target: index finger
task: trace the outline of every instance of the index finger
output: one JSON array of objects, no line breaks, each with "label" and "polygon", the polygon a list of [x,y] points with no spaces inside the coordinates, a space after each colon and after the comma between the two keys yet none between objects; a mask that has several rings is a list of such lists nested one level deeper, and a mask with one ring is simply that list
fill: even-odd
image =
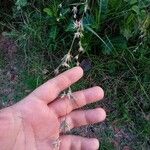
[{"label": "index finger", "polygon": [[64,90],[70,86],[74,83],[78,81],[83,75],[83,71],[81,67],[75,67],[67,71],[48,81],[44,84],[42,85],[34,91],[31,93],[39,99],[42,100],[48,104],[49,103],[55,99],[57,98],[60,93],[60,92]]}]

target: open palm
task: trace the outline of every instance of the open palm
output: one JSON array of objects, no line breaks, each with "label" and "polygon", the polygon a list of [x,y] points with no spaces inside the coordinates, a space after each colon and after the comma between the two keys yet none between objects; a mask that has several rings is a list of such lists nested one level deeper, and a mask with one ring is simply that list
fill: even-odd
[{"label": "open palm", "polygon": [[64,128],[67,130],[84,125],[89,124],[100,122],[104,120],[106,116],[105,110],[99,108],[91,110],[76,110],[76,109],[85,105],[99,100],[103,98],[104,94],[103,90],[99,87],[96,87],[89,89],[73,93],[73,94],[70,100],[67,96],[60,98],[58,97],[61,92],[77,81],[82,77],[83,73],[82,69],[80,67],[76,67],[62,74],[47,82],[34,91],[28,96],[23,100],[13,106],[3,110],[1,113],[7,114],[13,118],[13,127],[10,127],[13,137],[11,140],[11,144],[1,147],[7,150],[11,149],[18,150],[49,150],[53,149],[68,150],[94,150],[98,149],[99,145],[97,139],[89,139],[77,136],[60,134]]}]

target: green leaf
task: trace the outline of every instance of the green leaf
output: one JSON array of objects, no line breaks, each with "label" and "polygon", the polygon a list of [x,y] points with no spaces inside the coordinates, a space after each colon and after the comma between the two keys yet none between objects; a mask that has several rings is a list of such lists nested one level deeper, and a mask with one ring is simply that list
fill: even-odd
[{"label": "green leaf", "polygon": [[127,40],[122,36],[117,36],[119,37],[115,37],[110,41],[114,44],[113,45],[117,51],[120,50],[128,49],[127,48]]},{"label": "green leaf", "polygon": [[130,29],[129,31],[129,28],[124,28],[126,29],[122,30],[122,33],[125,38],[128,39],[131,37],[132,37],[132,33]]},{"label": "green leaf", "polygon": [[61,12],[64,17],[66,14],[68,14],[69,11],[70,13],[70,9],[68,8],[64,9],[62,9]]},{"label": "green leaf", "polygon": [[122,6],[119,4],[123,3],[121,0],[109,0],[109,5],[113,8],[117,8],[119,5]]},{"label": "green leaf", "polygon": [[42,10],[47,13],[47,16],[48,14],[51,18],[53,15],[53,13],[51,9],[49,8],[45,8]]},{"label": "green leaf", "polygon": [[72,21],[70,21],[65,31],[68,32],[74,32],[75,30],[74,26],[74,22]]},{"label": "green leaf", "polygon": [[102,14],[100,13],[105,14],[106,14],[108,10],[108,0],[99,0],[99,13]]},{"label": "green leaf", "polygon": [[124,19],[123,26],[120,27],[121,32],[124,36],[125,38],[126,36],[126,40],[127,39],[131,38],[138,28],[138,24],[137,15],[135,13],[131,13],[130,16],[129,14],[125,20]]},{"label": "green leaf", "polygon": [[50,34],[50,38],[53,40],[55,40],[57,36],[58,32],[58,30],[57,26],[52,26]]},{"label": "green leaf", "polygon": [[99,28],[102,21],[102,19],[103,21],[106,16],[106,14],[108,10],[108,0],[99,0],[98,3],[98,9],[95,9],[96,15],[95,14],[96,21],[93,25],[94,28],[98,29]]},{"label": "green leaf", "polygon": [[107,48],[111,50],[110,48],[104,40],[91,28],[90,27],[85,25],[86,29],[92,33],[99,39],[100,39],[100,40]]},{"label": "green leaf", "polygon": [[26,6],[27,4],[27,0],[17,0],[15,4],[16,5],[18,10],[22,9],[20,8]]},{"label": "green leaf", "polygon": [[[123,36],[111,37],[106,36],[106,40],[105,41],[108,46],[106,47],[103,43],[102,47],[102,51],[103,53],[108,55],[113,54],[119,53],[118,52],[123,50],[126,49],[127,49],[127,42]],[[109,45],[109,49],[108,47]]]},{"label": "green leaf", "polygon": [[89,26],[93,24],[94,20],[91,15],[87,14],[86,15],[83,19],[83,24]]},{"label": "green leaf", "polygon": [[137,3],[139,1],[135,0],[130,0],[130,5],[133,5]]},{"label": "green leaf", "polygon": [[137,5],[133,5],[135,6],[132,6],[132,10],[137,14],[139,15],[140,14],[140,10],[138,6]]}]

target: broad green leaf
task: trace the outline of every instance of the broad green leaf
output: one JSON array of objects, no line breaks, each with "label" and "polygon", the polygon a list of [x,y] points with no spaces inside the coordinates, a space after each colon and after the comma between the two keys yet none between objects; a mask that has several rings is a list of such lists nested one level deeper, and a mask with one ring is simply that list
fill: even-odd
[{"label": "broad green leaf", "polygon": [[140,14],[140,10],[138,6],[137,5],[133,5],[135,6],[132,6],[132,10],[137,14],[139,15]]}]

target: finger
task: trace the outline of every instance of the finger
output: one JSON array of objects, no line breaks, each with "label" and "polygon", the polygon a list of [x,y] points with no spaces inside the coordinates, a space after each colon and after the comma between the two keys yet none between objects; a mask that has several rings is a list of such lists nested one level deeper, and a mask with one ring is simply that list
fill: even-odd
[{"label": "finger", "polygon": [[68,128],[68,129],[62,129],[62,133],[64,130],[66,130],[64,131],[69,130],[73,128],[78,127],[85,125],[92,124],[104,121],[106,117],[106,113],[104,109],[100,108],[96,108],[98,109],[87,110],[81,111],[83,110],[79,111],[74,111],[69,114],[66,116],[60,119],[60,123],[61,125],[64,121],[65,122]]},{"label": "finger", "polygon": [[83,75],[83,69],[82,71],[81,67],[77,67],[73,68],[63,73],[52,79],[48,81],[44,84],[42,85],[38,88],[32,93],[34,95],[39,99],[43,100],[44,102],[49,103],[53,100],[58,97],[59,93],[68,87],[72,84],[79,80]]},{"label": "finger", "polygon": [[60,141],[61,139],[60,150],[98,150],[99,146],[99,141],[96,139],[94,139],[90,138],[92,139],[85,138],[78,136],[74,136],[69,135],[65,136],[61,136]]},{"label": "finger", "polygon": [[73,98],[69,99],[67,98],[69,97],[66,97],[62,99],[58,99],[58,100],[54,102],[49,105],[49,108],[53,110],[58,116],[59,117],[63,116],[69,113],[73,110],[81,107],[87,104],[89,104],[97,101],[103,98],[104,96],[104,90],[103,92],[102,88],[98,87],[94,87],[86,90],[80,91],[73,93]]}]

